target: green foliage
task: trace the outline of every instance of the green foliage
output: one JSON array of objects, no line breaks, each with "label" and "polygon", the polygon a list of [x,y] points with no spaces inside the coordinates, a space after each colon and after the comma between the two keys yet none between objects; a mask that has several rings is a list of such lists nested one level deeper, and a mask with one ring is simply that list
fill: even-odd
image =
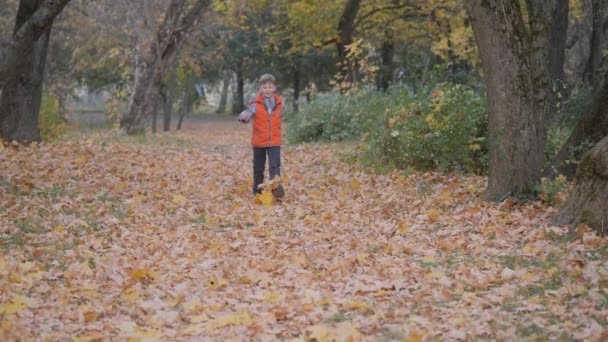
[{"label": "green foliage", "polygon": [[561,175],[552,180],[545,178],[541,178],[541,183],[536,190],[540,199],[544,202],[551,204],[563,203],[565,201],[568,191],[566,184],[567,180],[563,175]]},{"label": "green foliage", "polygon": [[104,106],[104,113],[109,122],[115,127],[118,127],[119,122],[123,115],[126,113],[129,94],[128,90],[125,88],[112,88],[110,92],[110,97],[105,101]]},{"label": "green foliage", "polygon": [[436,169],[442,171],[484,173],[487,163],[486,99],[467,86],[448,83],[439,83],[436,87],[416,95],[409,93],[407,88],[394,89],[389,95],[370,90],[363,90],[344,97],[335,93],[320,96],[300,112],[292,114],[288,119],[287,137],[290,142],[361,140],[361,161],[366,165],[378,168],[423,169]]},{"label": "green foliage", "polygon": [[65,133],[69,129],[68,125],[59,111],[58,100],[56,97],[48,95],[43,95],[41,102],[41,106],[39,116],[39,127],[41,136],[43,140],[47,140],[54,139]]},{"label": "green foliage", "polygon": [[436,169],[441,171],[470,172],[482,173],[486,167],[486,107],[484,98],[466,86],[442,83],[430,92],[421,94],[405,105],[393,111],[387,111],[380,121],[370,128],[369,133],[363,140],[366,159],[400,168],[411,166],[420,169]]}]

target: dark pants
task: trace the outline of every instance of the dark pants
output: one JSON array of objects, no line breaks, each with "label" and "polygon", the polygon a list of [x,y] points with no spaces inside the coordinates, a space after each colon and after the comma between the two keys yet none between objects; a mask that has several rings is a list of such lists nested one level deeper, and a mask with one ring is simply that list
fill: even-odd
[{"label": "dark pants", "polygon": [[272,180],[276,176],[280,176],[280,169],[281,165],[280,156],[280,146],[275,146],[271,147],[253,147],[253,190],[254,194],[261,192],[258,189],[258,185],[264,183],[264,173],[266,161],[266,157],[268,156],[269,172],[269,179]]}]

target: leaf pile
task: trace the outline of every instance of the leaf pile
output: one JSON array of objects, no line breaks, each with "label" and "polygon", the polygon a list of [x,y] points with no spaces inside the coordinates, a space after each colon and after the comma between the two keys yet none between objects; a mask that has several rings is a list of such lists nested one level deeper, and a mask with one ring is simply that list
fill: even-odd
[{"label": "leaf pile", "polygon": [[247,126],[218,122],[192,126],[182,132],[156,136],[154,144],[128,144],[100,137],[27,147],[7,146],[0,151],[0,339],[27,339],[124,339],[195,340],[205,337],[216,340],[237,339],[356,340],[453,340],[549,338],[602,340],[608,337],[608,243],[581,226],[574,234],[549,224],[555,209],[535,201],[523,206],[509,201],[494,205],[478,199],[485,186],[484,178],[440,175],[435,173],[371,175],[341,161],[335,151],[349,146],[315,144],[284,147],[282,162],[286,196],[282,203],[269,206],[255,203],[251,190],[251,156]]}]

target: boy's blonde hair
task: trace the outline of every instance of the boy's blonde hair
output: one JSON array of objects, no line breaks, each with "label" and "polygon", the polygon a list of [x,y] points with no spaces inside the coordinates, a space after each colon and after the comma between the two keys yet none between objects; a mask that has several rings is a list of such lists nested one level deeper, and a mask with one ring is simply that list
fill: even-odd
[{"label": "boy's blonde hair", "polygon": [[266,73],[268,74],[263,74],[259,79],[258,84],[260,85],[266,83],[272,83],[276,84],[276,80],[274,76],[271,74],[270,74]]}]

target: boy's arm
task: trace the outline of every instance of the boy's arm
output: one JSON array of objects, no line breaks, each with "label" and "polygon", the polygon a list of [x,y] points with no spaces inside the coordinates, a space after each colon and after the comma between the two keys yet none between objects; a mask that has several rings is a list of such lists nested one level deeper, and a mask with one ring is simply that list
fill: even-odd
[{"label": "boy's arm", "polygon": [[246,123],[248,123],[252,116],[253,117],[255,115],[256,107],[256,103],[249,105],[249,107],[242,111],[239,115],[239,122]]}]

